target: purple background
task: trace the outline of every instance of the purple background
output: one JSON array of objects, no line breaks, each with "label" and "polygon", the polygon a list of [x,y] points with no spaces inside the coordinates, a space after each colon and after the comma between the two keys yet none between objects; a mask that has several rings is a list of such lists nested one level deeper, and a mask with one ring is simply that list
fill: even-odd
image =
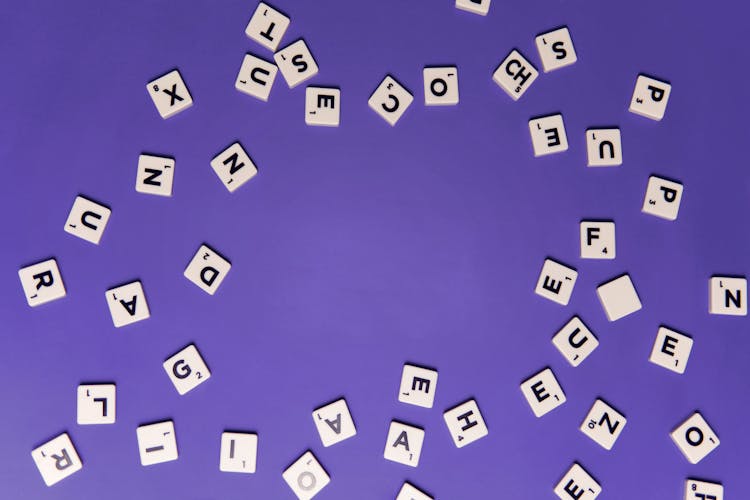
[{"label": "purple background", "polygon": [[[722,480],[730,498],[747,497],[748,319],[707,315],[708,278],[715,273],[750,275],[750,239],[746,225],[750,185],[745,158],[748,66],[740,34],[747,29],[740,3],[658,2],[494,2],[486,18],[459,11],[448,1],[277,1],[293,20],[281,46],[304,36],[322,70],[310,83],[342,87],[343,110],[339,129],[315,128],[304,125],[304,85],[290,92],[280,74],[266,104],[232,88],[244,54],[272,55],[243,34],[256,1],[19,2],[0,16],[0,157],[4,218],[0,291],[1,435],[0,498],[292,499],[280,472],[309,448],[333,477],[320,499],[392,499],[405,479],[442,499],[553,498],[552,488],[575,459],[602,483],[605,498],[680,499],[686,476]],[[490,79],[495,66],[515,46],[541,69],[533,37],[562,24],[570,28],[579,59],[576,65],[541,76],[516,103]],[[84,469],[48,490],[28,454],[32,447],[68,430],[84,462]],[[68,291],[67,298],[36,308],[27,307],[17,275],[20,266],[56,256]],[[116,381],[119,411],[115,426],[77,426],[74,393],[80,382]],[[722,445],[698,465],[689,465],[669,438],[668,432],[698,408],[720,436]],[[136,425],[174,418],[181,458],[175,462],[143,468],[138,461]],[[214,373],[210,381],[180,398],[161,367],[164,358],[194,341]],[[135,279],[142,280],[153,316],[149,320],[115,330],[103,296],[108,287]],[[79,193],[108,204],[114,211],[99,247],[63,232],[68,211]],[[245,428],[259,433],[258,472],[253,476],[218,471],[220,432]],[[596,397],[603,397],[627,415],[628,424],[612,452],[606,452],[577,429]],[[209,296],[182,277],[183,269],[203,241],[231,259],[233,268],[215,297]],[[194,107],[166,121],[160,118],[144,87],[149,80],[178,67],[194,96]],[[323,449],[310,415],[315,406],[344,395],[357,423],[357,437]],[[232,195],[222,186],[208,161],[233,140],[240,140],[258,165],[259,175]],[[609,324],[595,295],[595,285],[629,271],[645,306],[640,312]],[[679,376],[647,361],[657,328],[664,323],[696,339],[686,374]],[[144,151],[176,157],[174,196],[168,199],[134,192],[137,156]],[[626,112],[639,71],[672,81],[673,90],[664,121],[658,123]],[[569,402],[537,420],[517,388],[522,379],[546,366],[553,367]],[[463,449],[455,449],[442,419],[443,410],[475,396],[491,435]],[[437,367],[440,376],[433,410],[396,402],[401,366],[407,361]],[[639,213],[649,174],[672,177],[686,184],[682,207],[675,223]],[[579,368],[570,367],[549,340],[573,314],[581,315],[602,344]],[[426,437],[418,469],[388,462],[381,456],[391,418],[425,427]],[[579,278],[569,306],[562,307],[532,293],[543,261],[548,255],[579,269]],[[413,91],[415,102],[393,129],[367,107],[366,100],[387,72]],[[617,225],[617,260],[579,260],[578,221],[585,218],[613,218]],[[437,64],[458,65],[461,101],[455,108],[428,108],[423,105],[421,68]],[[621,126],[624,148],[622,168],[586,168],[584,129],[602,125]],[[568,152],[534,159],[527,127],[529,117],[560,111],[564,115],[570,146]]]}]

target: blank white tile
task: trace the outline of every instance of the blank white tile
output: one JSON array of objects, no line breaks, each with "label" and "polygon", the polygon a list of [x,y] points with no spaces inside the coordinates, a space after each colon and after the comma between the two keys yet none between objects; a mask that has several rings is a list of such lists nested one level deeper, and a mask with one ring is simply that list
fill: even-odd
[{"label": "blank white tile", "polygon": [[574,64],[577,60],[577,56],[569,31],[567,27],[563,27],[537,36],[535,40],[544,71],[549,72],[567,66]]},{"label": "blank white tile", "polygon": [[591,475],[575,462],[555,488],[554,492],[560,499],[567,500],[594,500],[602,492],[602,488]]},{"label": "blank white tile", "polygon": [[644,75],[638,75],[629,110],[630,112],[658,121],[662,119],[665,113],[671,91],[671,84],[651,78]]},{"label": "blank white tile", "polygon": [[388,460],[396,462],[413,467],[417,467],[420,458],[424,437],[424,430],[413,426],[394,421],[390,423],[384,451],[384,458]]},{"label": "blank white tile", "polygon": [[413,101],[413,95],[392,77],[387,75],[370,97],[368,101],[368,106],[372,109],[392,126],[400,119],[403,114]]},{"label": "blank white tile", "polygon": [[239,91],[252,96],[265,102],[267,101],[274,83],[278,70],[276,65],[251,54],[245,54],[243,61],[235,82],[235,88]]},{"label": "blank white tile", "polygon": [[260,2],[257,7],[246,28],[245,34],[250,38],[271,51],[275,51],[284,35],[290,23],[290,18],[286,16],[266,3]]},{"label": "blank white tile", "polygon": [[709,312],[712,314],[722,315],[747,316],[747,280],[743,277],[714,276],[710,280]]},{"label": "blank white tile", "polygon": [[210,164],[216,174],[229,192],[233,192],[243,185],[257,174],[257,168],[247,153],[239,142],[235,142],[228,147],[211,160]]},{"label": "blank white tile", "polygon": [[683,185],[678,183],[654,176],[650,176],[642,208],[642,212],[669,220],[676,220],[678,215],[683,191]]},{"label": "blank white tile", "polygon": [[184,395],[210,378],[211,374],[195,345],[191,344],[167,359],[163,364],[164,369],[180,395]]},{"label": "blank white tile", "polygon": [[621,133],[619,128],[609,128],[605,129],[588,129],[586,132],[587,154],[589,167],[603,167],[620,166],[623,161],[623,157],[621,137]]},{"label": "blank white tile", "polygon": [[493,74],[493,79],[512,99],[517,100],[526,92],[538,76],[538,71],[521,53],[514,49],[506,57],[497,68]]},{"label": "blank white tile", "polygon": [[341,91],[336,88],[312,87],[306,87],[305,110],[305,121],[307,125],[316,126],[321,126],[338,127],[340,122],[341,102]]},{"label": "blank white tile", "polygon": [[686,479],[685,495],[684,500],[724,500],[724,487],[719,483],[704,481],[693,479]]},{"label": "blank white tile", "polygon": [[398,399],[401,402],[427,408],[432,408],[434,401],[438,376],[438,371],[408,364],[403,367]]},{"label": "blank white tile", "polygon": [[665,327],[659,327],[649,361],[655,364],[680,374],[684,373],[693,345],[693,341],[690,337]]},{"label": "blank white tile", "polygon": [[553,343],[570,364],[571,366],[575,367],[579,365],[597,348],[599,344],[598,340],[595,336],[579,317],[575,316],[556,333],[552,340]]},{"label": "blank white tile", "polygon": [[702,416],[697,411],[694,414],[676,428],[671,434],[672,439],[690,463],[697,464],[710,453],[719,446],[720,440]]},{"label": "blank white tile", "polygon": [[107,424],[114,424],[116,420],[116,386],[113,384],[95,384],[91,385],[79,385],[77,389],[77,424],[82,425]]},{"label": "blank white tile", "polygon": [[600,399],[597,399],[580,426],[580,430],[586,435],[606,450],[611,450],[617,440],[622,432],[627,422],[626,417]]},{"label": "blank white tile", "polygon": [[274,59],[280,71],[288,84],[289,88],[293,88],[316,75],[319,69],[313,56],[304,40],[300,39],[287,46],[274,54]]},{"label": "blank white tile", "polygon": [[174,175],[175,162],[174,158],[143,154],[139,156],[135,189],[137,192],[168,197],[172,196],[172,191]]},{"label": "blank white tile", "polygon": [[609,321],[615,321],[631,314],[641,309],[642,305],[631,279],[627,273],[621,276],[601,285],[597,289],[597,294]]},{"label": "blank white tile", "polygon": [[445,412],[443,416],[454,443],[457,448],[461,448],[478,440],[488,435],[488,429],[475,400],[471,399]]},{"label": "blank white tile", "polygon": [[486,16],[490,8],[491,0],[455,0],[455,8],[483,16]]},{"label": "blank white tile", "polygon": [[186,278],[208,294],[214,295],[230,270],[232,264],[215,251],[206,245],[201,245],[197,252],[189,263],[184,272]]},{"label": "blank white tile", "polygon": [[219,471],[251,474],[256,472],[257,451],[258,435],[253,433],[222,432],[221,437],[220,460]]},{"label": "blank white tile", "polygon": [[141,465],[146,466],[176,460],[178,459],[178,452],[173,422],[172,420],[138,426],[136,431]]},{"label": "blank white tile", "polygon": [[568,148],[568,143],[563,118],[561,114],[555,114],[541,117],[529,120],[529,128],[535,157],[538,157],[566,151]]},{"label": "blank white tile", "polygon": [[323,445],[327,447],[345,440],[356,435],[356,428],[352,417],[345,399],[342,398],[329,404],[316,409],[312,412],[312,417]]},{"label": "blank white tile", "polygon": [[139,280],[107,290],[105,296],[113,322],[115,327],[120,327],[150,318],[150,312],[142,286]]},{"label": "blank white tile", "polygon": [[81,196],[77,196],[66,220],[64,230],[68,233],[94,244],[98,245],[105,229],[111,214],[111,210],[107,207]]},{"label": "blank white tile", "polygon": [[152,81],[147,84],[147,90],[161,117],[165,119],[185,110],[192,106],[193,102],[191,95],[178,70],[174,70]]},{"label": "blank white tile", "polygon": [[396,500],[434,500],[434,498],[425,493],[409,483],[405,482],[397,495]]},{"label": "blank white tile", "polygon": [[581,258],[588,259],[614,259],[616,255],[615,223],[607,221],[581,221],[580,228]]},{"label": "blank white tile", "polygon": [[569,301],[575,285],[578,274],[576,270],[551,259],[545,259],[535,290],[536,294],[562,305],[567,305]]},{"label": "blank white tile", "polygon": [[423,74],[425,101],[425,105],[430,106],[436,106],[455,105],[459,103],[459,97],[458,74],[457,67],[453,66],[446,67],[424,67]]},{"label": "blank white tile", "polygon": [[82,469],[83,465],[72,442],[67,433],[63,433],[35,449],[31,453],[33,459],[46,485],[51,486],[65,478]]},{"label": "blank white tile", "polygon": [[523,394],[536,417],[541,417],[566,402],[566,397],[554,374],[551,369],[546,368],[531,377],[522,383],[520,387]]},{"label": "blank white tile", "polygon": [[44,261],[22,268],[18,272],[24,293],[29,306],[34,307],[66,296],[66,290],[55,258]]},{"label": "blank white tile", "polygon": [[283,478],[295,494],[299,500],[307,500],[312,498],[330,483],[330,478],[319,462],[312,453],[309,451],[305,453],[282,473]]}]

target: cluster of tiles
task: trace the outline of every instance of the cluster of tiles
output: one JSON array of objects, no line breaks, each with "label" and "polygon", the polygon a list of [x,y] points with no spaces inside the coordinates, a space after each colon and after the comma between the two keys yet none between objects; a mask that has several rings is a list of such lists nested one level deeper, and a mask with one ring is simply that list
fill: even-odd
[{"label": "cluster of tiles", "polygon": [[[246,29],[247,36],[272,52],[275,64],[252,54],[245,55],[235,85],[236,89],[266,102],[279,70],[291,89],[318,73],[317,65],[305,41],[301,39],[277,50],[291,19],[265,3],[259,3]],[[31,451],[45,484],[52,485],[82,469],[82,462],[67,432]],[[67,293],[55,258],[21,268],[18,274],[29,305],[33,307],[64,297]],[[690,463],[696,464],[720,445],[719,437],[697,410],[673,430],[671,438]],[[178,449],[173,421],[163,421],[137,427],[136,434],[141,463],[145,466],[178,459]],[[116,386],[110,383],[78,386],[77,423],[83,425],[116,423]],[[580,431],[607,450],[611,450],[627,425],[627,417],[608,402],[598,398],[580,424]],[[104,205],[80,196],[76,197],[63,230],[90,243],[99,244],[112,212]],[[132,281],[104,292],[115,328],[150,318],[149,307],[140,281]],[[197,347],[190,344],[164,361],[164,370],[181,396],[212,377]],[[629,274],[623,273],[597,287],[596,292],[607,318],[614,322],[639,310],[643,306]],[[535,416],[540,418],[566,402],[566,396],[552,370],[546,367],[520,384],[520,389]],[[709,313],[747,316],[747,282],[743,276],[712,276],[709,281]],[[475,400],[470,399],[444,412],[444,421],[456,447],[461,448],[488,435],[488,428]],[[649,361],[679,374],[685,372],[694,341],[684,334],[662,325],[657,331]],[[221,436],[219,469],[226,472],[255,473],[258,436],[254,433],[224,432]],[[212,296],[231,269],[231,262],[203,243],[185,269],[183,276]],[[178,70],[174,70],[147,84],[147,89],[159,114],[166,119],[192,106],[192,97]],[[344,398],[314,410],[311,417],[326,448],[356,435],[356,426]],[[388,429],[383,457],[416,468],[426,434],[421,427],[393,420]],[[298,499],[312,499],[331,479],[315,456],[308,450],[281,474]],[[517,50],[510,51],[491,77],[514,101],[521,98],[540,75],[532,63]],[[234,191],[256,175],[257,169],[242,145],[236,141],[209,162],[227,191]],[[135,191],[156,196],[171,196],[175,161],[168,156],[141,155],[138,161]],[[572,367],[577,367],[600,345],[598,339],[578,316],[574,316],[551,340]],[[677,219],[684,186],[678,182],[657,176],[649,177],[641,212],[672,221]],[[663,119],[672,87],[670,83],[639,74],[628,110],[653,120]],[[550,258],[545,260],[534,292],[562,306],[567,306],[579,275],[575,269]],[[616,259],[615,222],[610,220],[580,221],[580,258],[585,259]],[[403,369],[398,401],[432,409],[438,377],[437,370],[406,364]],[[371,96],[367,104],[390,125],[395,125],[413,101],[413,95],[392,76],[387,75]],[[535,157],[567,151],[568,139],[561,113],[529,119],[529,129]],[[341,91],[337,88],[306,87],[305,122],[313,126],[340,126]],[[578,58],[567,27],[539,35],[535,44],[545,73],[574,64]],[[585,130],[589,167],[616,167],[622,164],[622,142],[619,128]],[[459,101],[458,70],[456,66],[423,68],[425,105],[456,105]],[[603,487],[579,464],[575,462],[552,489],[562,499],[595,499]],[[685,484],[685,498],[723,499],[723,486],[717,483],[688,479]],[[456,8],[486,16],[491,0],[456,0]],[[425,500],[433,497],[406,482],[397,495],[397,500]]]}]

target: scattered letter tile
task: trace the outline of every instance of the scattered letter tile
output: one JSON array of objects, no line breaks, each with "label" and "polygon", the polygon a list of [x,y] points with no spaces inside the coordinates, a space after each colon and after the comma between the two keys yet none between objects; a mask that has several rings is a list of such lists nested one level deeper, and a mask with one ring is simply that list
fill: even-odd
[{"label": "scattered letter tile", "polygon": [[607,450],[611,450],[620,435],[626,424],[627,420],[623,415],[600,399],[597,399],[582,423],[579,429],[585,434],[601,446]]},{"label": "scattered letter tile", "polygon": [[311,452],[307,451],[296,461],[285,470],[282,474],[283,478],[295,494],[299,500],[307,500],[312,498],[331,482],[329,476]]},{"label": "scattered letter tile", "polygon": [[170,117],[192,106],[193,102],[192,98],[178,70],[174,70],[152,81],[147,84],[147,89],[160,115],[165,119]]},{"label": "scattered letter tile", "polygon": [[293,88],[316,75],[318,72],[318,68],[317,64],[304,40],[300,39],[274,54],[274,59],[278,67],[290,88]]},{"label": "scattered letter tile", "polygon": [[521,53],[514,49],[510,53],[500,64],[493,75],[493,79],[512,99],[517,100],[525,93],[538,76],[538,72],[534,67]]},{"label": "scattered letter tile", "polygon": [[720,443],[719,439],[709,425],[699,413],[695,412],[694,414],[674,430],[671,434],[672,439],[690,463],[696,464],[718,447]]},{"label": "scattered letter tile", "polygon": [[146,319],[150,317],[150,313],[144,292],[140,281],[135,281],[106,291],[105,295],[113,322],[115,327],[120,327]]},{"label": "scattered letter tile", "polygon": [[178,456],[178,452],[173,422],[171,420],[139,426],[136,431],[141,463],[144,466],[177,460]]},{"label": "scattered letter tile", "polygon": [[430,496],[418,489],[414,486],[407,482],[406,481],[403,485],[396,498],[396,500],[435,500]]},{"label": "scattered letter tile", "polygon": [[581,254],[581,258],[588,259],[613,259],[616,257],[615,222],[599,221],[581,221],[580,226]]},{"label": "scattered letter tile", "polygon": [[425,98],[425,105],[430,106],[455,105],[459,103],[459,91],[458,84],[457,67],[453,66],[447,67],[427,67],[423,69],[424,90]]},{"label": "scattered letter tile", "polygon": [[554,493],[562,500],[593,500],[598,497],[602,490],[601,486],[578,464],[574,463],[573,465],[554,489]]},{"label": "scattered letter tile", "polygon": [[562,152],[568,150],[568,143],[563,118],[561,114],[557,114],[531,119],[529,122],[529,128],[535,156],[536,157]]},{"label": "scattered letter tile", "polygon": [[621,135],[619,127],[609,129],[587,129],[586,135],[588,162],[588,167],[604,167],[617,166],[621,165],[623,160],[622,153]]},{"label": "scattered letter tile", "polygon": [[172,190],[174,174],[175,162],[173,158],[141,154],[139,158],[137,172],[136,184],[135,188],[137,192],[168,197],[172,196]]},{"label": "scattered letter tile", "polygon": [[687,336],[665,327],[659,327],[655,342],[650,356],[649,361],[653,363],[680,374],[684,373],[690,354],[693,344],[693,340]]},{"label": "scattered letter tile", "polygon": [[486,16],[490,8],[491,0],[455,0],[455,7],[458,9],[473,13],[484,16]]},{"label": "scattered letter tile", "polygon": [[551,369],[547,368],[527,379],[521,385],[521,390],[529,404],[536,417],[541,417],[566,402],[566,397]]},{"label": "scattered letter tile", "polygon": [[328,447],[356,435],[356,428],[345,399],[341,399],[313,411],[312,416],[324,447]]},{"label": "scattered letter tile", "polygon": [[710,280],[710,297],[709,312],[712,314],[722,315],[747,316],[747,280],[743,277],[714,276]]},{"label": "scattered letter tile", "polygon": [[642,305],[631,279],[627,273],[621,276],[601,285],[597,289],[597,294],[607,316],[610,321],[615,321],[633,313],[641,309]]},{"label": "scattered letter tile", "polygon": [[106,226],[110,216],[111,210],[105,206],[94,202],[81,196],[77,196],[72,207],[65,224],[64,230],[68,233],[90,242],[98,245]]},{"label": "scattered letter tile", "polygon": [[654,176],[650,176],[643,205],[642,212],[672,221],[677,219],[683,190],[682,184],[674,182]]},{"label": "scattered letter tile", "polygon": [[570,299],[578,274],[574,269],[559,263],[551,259],[546,259],[542,269],[536,286],[535,293],[554,302],[563,305],[567,305]]},{"label": "scattered letter tile", "polygon": [[169,358],[163,364],[164,369],[180,395],[184,395],[210,378],[211,374],[203,359],[195,346],[191,344]]},{"label": "scattered letter tile", "polygon": [[339,89],[335,88],[311,87],[307,87],[306,91],[305,110],[305,121],[307,125],[338,127],[340,122],[341,100],[341,93]]},{"label": "scattered letter tile", "polygon": [[599,344],[598,340],[585,324],[575,315],[560,331],[556,333],[552,340],[553,343],[570,364],[574,367],[578,366],[582,362],[597,348]]},{"label": "scattered letter tile", "polygon": [[638,75],[629,110],[630,112],[658,121],[663,118],[671,92],[671,84],[647,77],[643,75]]},{"label": "scattered letter tile", "polygon": [[412,94],[392,77],[388,74],[368,100],[368,105],[372,109],[392,126],[396,123],[411,104],[413,100]]},{"label": "scattered letter tile", "polygon": [[222,472],[250,473],[255,473],[256,469],[257,449],[257,444],[258,438],[257,434],[251,433],[223,432],[221,436],[220,463],[219,467]]},{"label": "scattered letter tile", "polygon": [[97,384],[95,385],[79,385],[77,391],[77,423],[81,425],[104,424],[111,424],[115,423],[116,417],[116,386],[113,384]]},{"label": "scattered letter tile", "polygon": [[216,174],[229,192],[233,192],[257,174],[257,168],[239,142],[235,142],[213,158],[210,164]]},{"label": "scattered letter tile", "polygon": [[536,44],[545,73],[573,64],[577,61],[577,56],[567,27],[563,27],[558,29],[545,33],[536,37]]},{"label": "scattered letter tile", "polygon": [[50,259],[20,269],[18,273],[28,304],[33,307],[55,300],[65,297],[66,293],[65,287],[58,267],[55,259]]},{"label": "scattered letter tile", "polygon": [[64,433],[35,449],[31,453],[33,459],[46,485],[51,486],[65,478],[82,469],[82,462],[78,455],[76,450],[67,433]]},{"label": "scattered letter tile", "polygon": [[398,399],[401,402],[427,408],[432,408],[435,394],[438,375],[437,371],[412,365],[405,364],[402,371],[402,375]]},{"label": "scattered letter tile", "polygon": [[277,66],[251,54],[246,54],[235,82],[235,88],[242,92],[257,98],[263,101],[267,101],[274,83],[278,70]]},{"label": "scattered letter tile", "polygon": [[201,245],[198,251],[188,265],[184,272],[185,277],[207,293],[211,295],[214,295],[231,268],[231,263],[225,259],[219,254],[206,245]]},{"label": "scattered letter tile", "polygon": [[488,435],[488,429],[484,421],[476,401],[472,399],[461,404],[445,412],[443,416],[454,443],[457,448],[461,448],[471,443]]},{"label": "scattered letter tile", "polygon": [[724,489],[721,484],[693,479],[689,479],[686,481],[685,500],[725,500],[723,495]]},{"label": "scattered letter tile", "polygon": [[396,421],[392,421],[389,428],[384,453],[384,458],[396,462],[414,467],[418,466],[424,437],[424,430],[413,426],[401,423]]},{"label": "scattered letter tile", "polygon": [[278,46],[290,23],[289,18],[267,4],[260,2],[246,28],[245,33],[248,37],[270,50],[275,51]]}]

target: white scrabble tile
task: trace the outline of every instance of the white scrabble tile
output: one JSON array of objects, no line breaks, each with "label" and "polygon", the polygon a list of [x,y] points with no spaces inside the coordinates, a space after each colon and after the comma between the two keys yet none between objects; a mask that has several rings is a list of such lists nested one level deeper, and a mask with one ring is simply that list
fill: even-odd
[{"label": "white scrabble tile", "polygon": [[425,105],[430,106],[434,106],[455,105],[459,103],[459,97],[458,76],[457,67],[453,66],[447,67],[425,67],[423,70]]},{"label": "white scrabble tile", "polygon": [[665,113],[671,91],[671,84],[642,75],[638,75],[629,110],[630,112],[658,121],[662,119]]},{"label": "white scrabble tile", "polygon": [[684,500],[724,500],[724,489],[721,484],[693,479],[686,480],[685,495]]},{"label": "white scrabble tile", "polygon": [[139,156],[135,188],[137,192],[168,197],[172,196],[172,191],[174,175],[175,161],[173,158],[143,154]]},{"label": "white scrabble tile", "polygon": [[575,315],[571,320],[556,333],[552,340],[553,343],[570,364],[571,366],[575,367],[579,365],[597,348],[599,344],[598,340],[585,324]]},{"label": "white scrabble tile", "polygon": [[435,500],[430,496],[409,483],[405,482],[397,495],[396,500]]},{"label": "white scrabble tile", "polygon": [[563,118],[561,114],[555,114],[541,117],[529,120],[529,128],[535,156],[536,157],[567,151],[568,147],[568,143]]},{"label": "white scrabble tile", "polygon": [[283,472],[282,477],[295,494],[299,500],[307,500],[312,498],[331,482],[328,475],[312,453],[309,451],[304,454]]},{"label": "white scrabble tile", "polygon": [[257,174],[257,168],[239,142],[235,142],[228,147],[211,160],[210,164],[216,174],[229,192],[233,192]]},{"label": "white scrabble tile", "polygon": [[323,445],[327,447],[352,437],[356,435],[356,428],[346,401],[343,398],[312,411],[312,417]]},{"label": "white scrabble tile", "polygon": [[406,364],[403,367],[398,399],[401,402],[427,408],[432,408],[434,401],[438,376],[438,372],[433,370],[412,365]]},{"label": "white scrabble tile", "polygon": [[521,390],[536,417],[541,417],[566,402],[566,397],[554,374],[551,369],[546,368],[528,379],[521,384]]},{"label": "white scrabble tile", "polygon": [[315,60],[304,40],[300,39],[282,49],[274,54],[274,59],[280,71],[288,84],[289,88],[293,88],[316,75],[319,69]]},{"label": "white scrabble tile", "polygon": [[368,106],[372,109],[393,127],[413,101],[413,95],[392,77],[387,75],[370,97],[368,101]]},{"label": "white scrabble tile", "polygon": [[191,95],[178,70],[174,70],[152,81],[147,84],[147,90],[162,118],[166,119],[192,106],[193,102]]},{"label": "white scrabble tile", "polygon": [[443,416],[454,443],[457,448],[461,448],[488,435],[488,429],[476,402],[472,399],[461,404],[445,412]]},{"label": "white scrabble tile", "polygon": [[500,64],[493,74],[493,79],[512,99],[517,100],[526,92],[538,76],[538,71],[521,53],[514,49],[510,53]]},{"label": "white scrabble tile", "polygon": [[290,23],[290,18],[286,16],[266,3],[260,2],[257,7],[246,28],[245,33],[248,37],[270,50],[275,51],[284,35]]},{"label": "white scrabble tile", "polygon": [[665,327],[659,327],[649,360],[653,363],[675,372],[681,374],[685,371],[693,345],[693,341],[690,337]]},{"label": "white scrabble tile", "polygon": [[697,411],[693,415],[675,429],[671,434],[672,439],[690,463],[697,464],[710,453],[719,446],[720,440],[702,416]]},{"label": "white scrabble tile", "polygon": [[178,457],[178,452],[173,422],[171,420],[139,426],[136,431],[141,464],[146,466],[176,460]]},{"label": "white scrabble tile", "polygon": [[586,435],[606,450],[611,450],[617,440],[625,427],[627,420],[623,415],[600,399],[597,399],[580,426],[580,430]]},{"label": "white scrabble tile", "polygon": [[676,220],[678,215],[684,185],[654,176],[650,176],[642,208],[642,212],[669,220]]},{"label": "white scrabble tile", "polygon": [[267,101],[274,83],[278,70],[277,66],[251,54],[245,54],[241,67],[235,82],[235,88],[239,91],[259,99],[263,101]]},{"label": "white scrabble tile", "polygon": [[588,259],[614,259],[616,255],[615,222],[605,221],[580,221],[580,228],[581,258]]},{"label": "white scrabble tile", "polygon": [[105,424],[113,424],[116,420],[116,386],[113,384],[96,384],[92,385],[79,385],[77,391],[77,424],[82,425]]},{"label": "white scrabble tile", "polygon": [[602,490],[601,486],[578,464],[575,462],[555,488],[554,492],[560,499],[567,500],[593,500],[598,497]]},{"label": "white scrabble tile", "polygon": [[620,166],[623,161],[623,157],[620,128],[609,128],[607,129],[588,129],[586,132],[587,154],[589,167],[601,167]]},{"label": "white scrabble tile", "polygon": [[210,378],[211,374],[199,352],[195,346],[191,344],[167,359],[163,364],[164,369],[180,395],[184,395]]},{"label": "white scrabble tile", "polygon": [[65,478],[82,469],[83,464],[78,455],[76,450],[67,433],[63,433],[35,449],[31,453],[33,459],[46,485],[51,486]]},{"label": "white scrabble tile", "polygon": [[221,436],[220,461],[220,471],[226,472],[247,473],[256,473],[257,449],[258,438],[257,434],[251,433],[223,432]]},{"label": "white scrabble tile", "polygon": [[455,7],[458,9],[480,15],[486,16],[490,8],[491,0],[455,0]]},{"label": "white scrabble tile", "polygon": [[578,274],[576,270],[550,259],[546,259],[542,269],[536,286],[535,293],[552,301],[562,305],[567,305],[573,291]]},{"label": "white scrabble tile", "polygon": [[709,303],[709,310],[710,314],[724,315],[747,316],[747,280],[743,277],[714,276],[710,278]]},{"label": "white scrabble tile", "polygon": [[22,268],[18,272],[24,293],[29,306],[34,307],[66,296],[66,290],[58,267],[55,259],[50,259]]},{"label": "white scrabble tile", "polygon": [[577,56],[567,27],[564,27],[545,33],[536,37],[536,44],[542,64],[545,73],[573,64],[577,61]]},{"label": "white scrabble tile", "polygon": [[307,125],[338,127],[340,122],[341,100],[341,94],[340,89],[334,88],[312,87],[306,87],[305,110],[305,121]]},{"label": "white scrabble tile", "polygon": [[115,327],[120,327],[146,319],[150,317],[150,312],[142,286],[139,280],[107,290],[105,295],[111,316]]},{"label": "white scrabble tile", "polygon": [[384,451],[384,458],[388,460],[396,462],[413,467],[417,467],[420,458],[422,445],[424,440],[424,430],[413,426],[401,423],[393,420],[390,424]]},{"label": "white scrabble tile", "polygon": [[642,305],[631,279],[627,273],[621,276],[601,285],[597,289],[597,294],[600,301],[609,321],[615,321],[633,313],[641,309]]},{"label": "white scrabble tile", "polygon": [[111,210],[106,206],[99,204],[81,196],[77,196],[66,220],[64,230],[68,233],[90,242],[98,245],[111,214]]},{"label": "white scrabble tile", "polygon": [[211,248],[204,244],[200,246],[197,252],[184,271],[184,276],[208,294],[214,295],[230,270],[232,264]]}]

